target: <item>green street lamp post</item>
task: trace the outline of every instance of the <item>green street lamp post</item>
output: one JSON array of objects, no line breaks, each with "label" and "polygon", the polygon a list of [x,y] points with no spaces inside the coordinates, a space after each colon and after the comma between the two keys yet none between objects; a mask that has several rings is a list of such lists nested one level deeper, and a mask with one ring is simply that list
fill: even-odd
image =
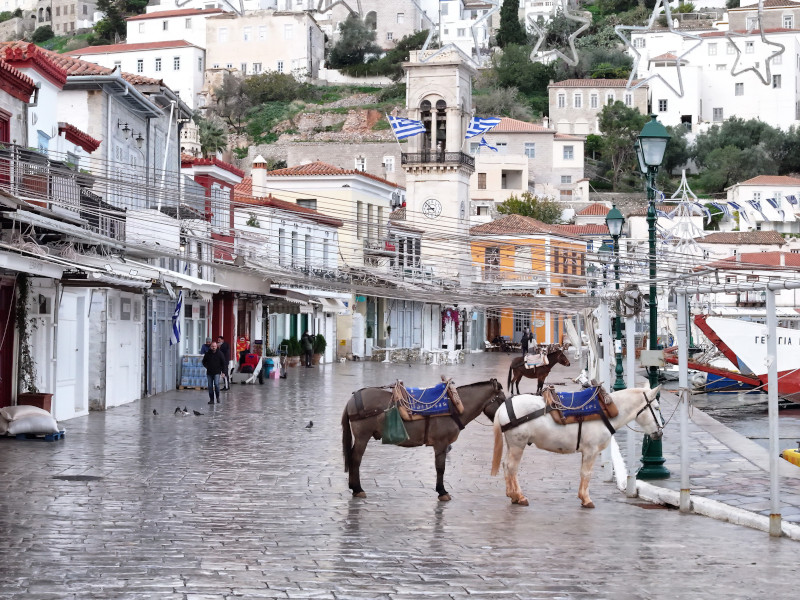
[{"label": "green street lamp post", "polygon": [[616,337],[615,342],[615,356],[616,360],[615,371],[616,377],[612,389],[618,391],[626,388],[623,376],[622,354],[621,305],[619,297],[620,284],[619,279],[620,254],[619,245],[619,240],[625,220],[623,215],[614,205],[606,217],[606,223],[613,240],[613,250],[615,259],[614,266],[614,271],[615,287],[617,294],[615,306],[616,313],[615,324]]},{"label": "green street lamp post", "polygon": [[[650,281],[649,296],[649,350],[657,350],[657,297],[656,274],[656,228],[657,216],[655,202],[655,181],[658,170],[663,160],[667,144],[671,136],[655,115],[651,115],[651,120],[645,124],[637,139],[635,147],[640,170],[646,177],[646,185],[648,204],[647,214],[649,250],[649,277]],[[665,467],[661,439],[655,440],[646,434],[643,441],[641,461],[643,465],[637,473],[637,478],[645,480],[650,479],[664,479],[670,476],[669,470]],[[658,386],[658,368],[651,365],[648,369],[650,388]]]}]

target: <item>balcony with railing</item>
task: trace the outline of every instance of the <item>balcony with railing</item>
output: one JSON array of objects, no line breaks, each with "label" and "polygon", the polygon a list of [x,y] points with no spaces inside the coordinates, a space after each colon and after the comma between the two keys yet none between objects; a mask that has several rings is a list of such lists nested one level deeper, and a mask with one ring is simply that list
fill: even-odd
[{"label": "balcony with railing", "polygon": [[417,165],[424,165],[463,166],[474,170],[475,165],[475,161],[474,157],[462,152],[447,152],[425,151],[427,152],[409,153],[401,153],[401,164],[410,166]]},{"label": "balcony with railing", "polygon": [[12,145],[8,145],[0,148],[0,188],[11,195],[34,204],[57,212],[76,213],[80,212],[80,196],[82,187],[91,187],[91,176],[79,172],[75,166],[67,162],[53,159],[35,150]]}]

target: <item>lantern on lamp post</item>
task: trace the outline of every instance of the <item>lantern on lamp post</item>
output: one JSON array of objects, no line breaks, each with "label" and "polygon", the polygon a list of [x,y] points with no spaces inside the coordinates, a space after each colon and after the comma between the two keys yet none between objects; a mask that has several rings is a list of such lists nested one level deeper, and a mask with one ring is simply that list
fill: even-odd
[{"label": "lantern on lamp post", "polygon": [[606,217],[606,223],[610,234],[613,240],[615,289],[617,294],[615,305],[616,316],[615,321],[615,357],[616,361],[615,370],[615,381],[612,387],[614,391],[625,389],[626,387],[623,377],[622,354],[621,309],[621,305],[619,297],[619,275],[620,259],[619,240],[625,221],[624,217],[614,204]]}]

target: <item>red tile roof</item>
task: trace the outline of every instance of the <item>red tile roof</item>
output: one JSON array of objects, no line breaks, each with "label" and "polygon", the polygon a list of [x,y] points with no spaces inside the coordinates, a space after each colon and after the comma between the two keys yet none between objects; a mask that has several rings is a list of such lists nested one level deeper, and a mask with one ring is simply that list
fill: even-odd
[{"label": "red tile roof", "polygon": [[198,47],[193,44],[185,40],[171,40],[169,41],[162,41],[130,44],[126,43],[92,46],[82,48],[64,53],[65,55],[76,57],[110,53],[138,51],[156,49],[163,49],[187,47]]},{"label": "red tile roof", "polygon": [[582,236],[595,235],[609,235],[609,231],[607,225],[603,224],[589,224],[577,225],[570,224],[566,225],[560,225],[559,228],[572,235]]},{"label": "red tile roof", "polygon": [[67,73],[65,69],[53,61],[50,52],[42,49],[32,43],[20,41],[0,43],[0,54],[5,62],[17,67],[28,67],[36,69],[57,86],[62,87],[66,82]]},{"label": "red tile roof", "polygon": [[711,233],[701,238],[696,239],[700,243],[743,245],[782,245],[786,243],[782,235],[776,231],[757,231],[721,232],[717,232]]},{"label": "red tile roof", "polygon": [[[628,79],[588,79],[569,79],[549,84],[547,88],[560,87],[571,87],[594,88],[623,88],[627,87]],[[641,80],[635,79],[630,85],[635,85]]]},{"label": "red tile roof", "polygon": [[137,21],[141,20],[165,18],[178,17],[185,17],[197,15],[207,15],[225,12],[221,9],[217,8],[208,8],[206,9],[180,9],[163,11],[159,11],[133,16],[126,19],[128,21]]},{"label": "red tile roof", "polygon": [[661,60],[676,60],[679,58],[673,53],[668,52],[663,54],[653,57],[649,59],[652,63],[652,61]]},{"label": "red tile roof", "polygon": [[196,157],[186,154],[181,154],[181,168],[188,168],[194,166],[216,166],[237,176],[244,178],[245,172],[235,166],[220,160],[215,157],[209,158]]},{"label": "red tile roof", "polygon": [[531,234],[557,235],[564,237],[577,237],[573,234],[569,233],[558,225],[550,225],[533,218],[516,214],[512,214],[480,225],[475,226],[470,229],[470,234],[474,236],[491,235],[508,235]]},{"label": "red tile roof", "polygon": [[338,228],[343,226],[343,221],[330,216],[324,215],[313,209],[297,205],[296,203],[282,200],[275,198],[271,194],[266,197],[253,197],[252,192],[252,177],[247,177],[242,180],[242,182],[234,186],[234,202],[242,204],[266,207],[289,211],[296,213],[303,217],[322,224]]},{"label": "red tile roof", "polygon": [[800,186],[800,178],[790,177],[791,176],[768,175],[761,175],[739,183],[737,185],[773,185]]},{"label": "red tile roof", "polygon": [[781,252],[758,252],[754,253],[743,253],[739,255],[715,261],[707,265],[706,268],[717,268],[727,270],[778,270],[786,268],[795,268],[800,267],[800,254]]},{"label": "red tile roof", "polygon": [[[32,44],[17,41],[15,42],[0,42],[0,52],[4,54],[4,58],[10,62],[19,62],[28,63],[28,61],[41,65],[43,69],[49,69],[52,74],[51,77],[62,77],[65,83],[67,76],[111,75],[114,70],[64,54],[60,54],[40,48]],[[163,80],[155,79],[136,74],[122,72],[122,78],[134,85],[164,85]]]},{"label": "red tile roof", "polygon": [[97,149],[101,143],[101,140],[97,140],[75,126],[64,122],[59,122],[58,127],[59,134],[64,133],[65,135],[65,139],[83,148],[86,152],[91,153]]},{"label": "red tile roof", "polygon": [[575,216],[605,216],[610,212],[610,208],[606,205],[599,202],[595,202],[590,204],[578,212]]},{"label": "red tile roof", "polygon": [[6,62],[0,56],[0,89],[8,93],[18,100],[27,103],[35,89],[35,85],[32,79]]},{"label": "red tile roof", "polygon": [[[630,210],[627,214],[628,217],[635,216],[633,217],[646,216],[649,208],[648,204],[644,204]],[[655,209],[668,213],[675,209],[675,205],[657,204]]]},{"label": "red tile roof", "polygon": [[385,179],[360,170],[347,170],[319,161],[307,164],[269,171],[267,175],[276,177],[293,176],[327,176],[356,175],[365,177],[385,184],[393,187],[400,188],[398,184]]},{"label": "red tile roof", "polygon": [[520,133],[525,132],[548,133],[552,133],[555,131],[541,125],[515,119],[503,117],[498,125],[491,129],[489,133]]},{"label": "red tile roof", "polygon": [[[800,2],[795,2],[791,0],[763,0],[763,8],[793,7],[800,6]],[[751,4],[753,5],[742,6],[738,7],[738,11],[739,10],[746,9],[754,10],[759,8],[759,4]],[[737,10],[737,9],[730,9],[733,10]]]},{"label": "red tile roof", "polygon": [[567,134],[557,133],[553,136],[555,140],[570,141],[584,141],[584,138]]}]

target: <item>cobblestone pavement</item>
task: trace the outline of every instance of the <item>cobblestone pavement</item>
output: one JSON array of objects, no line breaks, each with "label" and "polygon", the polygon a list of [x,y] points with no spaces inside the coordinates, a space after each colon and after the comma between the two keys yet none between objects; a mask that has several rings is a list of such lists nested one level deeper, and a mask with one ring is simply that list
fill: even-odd
[{"label": "cobblestone pavement", "polygon": [[[465,365],[442,367],[349,363],[289,371],[288,380],[268,380],[265,385],[234,386],[218,407],[208,407],[204,391],[174,392],[65,422],[66,438],[55,443],[0,439],[0,599],[129,598],[211,599],[234,598],[413,599],[423,598],[578,599],[796,597],[798,543],[761,532],[628,499],[598,476],[591,487],[596,510],[581,509],[577,496],[579,456],[558,456],[529,448],[522,462],[520,481],[533,505],[513,506],[505,496],[503,478],[489,476],[493,434],[484,416],[468,426],[448,456],[445,484],[454,497],[450,503],[437,502],[432,450],[402,449],[370,442],[361,468],[367,499],[352,499],[342,467],[340,417],[346,399],[355,388],[403,379],[410,385],[433,385],[444,372],[461,384],[504,375],[509,356],[469,355]],[[671,425],[664,442],[670,456],[677,448],[677,429]],[[173,417],[177,405],[204,412],[203,416]],[[553,370],[555,383],[567,375]]]}]

